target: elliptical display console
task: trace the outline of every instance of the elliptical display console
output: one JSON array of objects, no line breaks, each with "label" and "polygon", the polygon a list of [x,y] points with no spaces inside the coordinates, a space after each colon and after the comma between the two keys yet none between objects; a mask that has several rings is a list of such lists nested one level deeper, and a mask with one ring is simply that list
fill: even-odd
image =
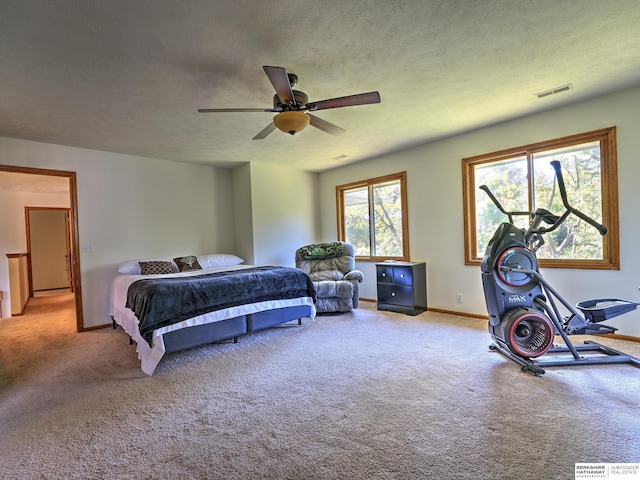
[{"label": "elliptical display console", "polygon": [[[480,187],[487,194],[498,209],[507,216],[509,221],[499,225],[487,246],[481,265],[483,288],[489,318],[488,329],[494,344],[489,347],[521,365],[523,370],[539,375],[545,373],[544,366],[557,366],[630,363],[640,368],[640,360],[606,346],[590,341],[575,346],[567,335],[613,333],[618,329],[599,323],[636,309],[639,303],[615,299],[600,299],[581,302],[576,306],[580,313],[563,298],[539,273],[536,252],[544,243],[543,235],[554,230],[562,224],[570,214],[574,214],[594,227],[604,236],[608,229],[572,206],[568,202],[560,163],[554,160],[551,164],[554,170],[565,212],[559,216],[540,208],[533,212],[506,211],[485,184]],[[517,228],[513,222],[514,215],[528,215],[530,225],[525,229]],[[561,318],[556,301],[560,303],[571,313]],[[561,337],[565,345],[555,345],[556,334]]]}]

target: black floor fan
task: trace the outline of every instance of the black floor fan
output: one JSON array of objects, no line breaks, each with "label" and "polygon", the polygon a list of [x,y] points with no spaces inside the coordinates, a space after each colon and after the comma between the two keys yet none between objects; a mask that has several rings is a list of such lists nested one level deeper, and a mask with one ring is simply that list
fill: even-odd
[{"label": "black floor fan", "polygon": [[[574,214],[594,227],[604,236],[607,232],[607,228],[571,206],[568,202],[560,164],[554,160],[551,164],[554,170],[565,211],[560,217],[544,209],[538,209],[534,212],[506,212],[486,185],[481,186],[499,210],[507,216],[509,221],[499,226],[487,246],[481,265],[483,286],[489,319],[488,329],[494,343],[489,347],[521,365],[523,370],[539,376],[546,372],[543,367],[606,364],[632,364],[640,368],[640,360],[604,345],[591,341],[575,346],[568,337],[572,334],[600,334],[613,333],[618,329],[599,323],[636,309],[639,303],[615,299],[602,299],[579,302],[575,309],[539,273],[536,252],[544,243],[543,235],[554,230],[562,224],[570,214]],[[526,215],[530,217],[528,229],[520,229],[513,224],[514,215]],[[561,318],[558,302],[568,310],[569,315]],[[557,334],[562,338],[564,345],[554,345]]]}]

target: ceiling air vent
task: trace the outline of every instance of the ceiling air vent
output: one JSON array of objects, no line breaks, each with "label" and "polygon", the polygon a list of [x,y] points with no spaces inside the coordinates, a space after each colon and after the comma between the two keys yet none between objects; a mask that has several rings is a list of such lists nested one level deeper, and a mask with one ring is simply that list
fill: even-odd
[{"label": "ceiling air vent", "polygon": [[566,84],[552,89],[541,92],[535,94],[536,97],[541,98],[564,92],[572,89],[573,88],[572,84]]}]

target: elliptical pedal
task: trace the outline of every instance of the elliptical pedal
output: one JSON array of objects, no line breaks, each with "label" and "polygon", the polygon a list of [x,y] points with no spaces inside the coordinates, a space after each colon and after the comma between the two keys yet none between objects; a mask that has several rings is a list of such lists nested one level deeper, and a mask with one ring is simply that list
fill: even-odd
[{"label": "elliptical pedal", "polygon": [[636,309],[640,303],[625,300],[615,299],[597,299],[580,302],[575,306],[582,311],[586,319],[596,323],[604,321],[629,312]]}]

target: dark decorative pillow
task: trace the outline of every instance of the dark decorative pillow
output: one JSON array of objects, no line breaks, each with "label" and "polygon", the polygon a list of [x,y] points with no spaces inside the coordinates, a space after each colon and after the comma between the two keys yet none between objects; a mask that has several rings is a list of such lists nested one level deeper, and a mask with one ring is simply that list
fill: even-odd
[{"label": "dark decorative pillow", "polygon": [[177,257],[173,259],[178,267],[179,272],[183,272],[202,269],[202,268],[198,261],[196,256],[190,255],[191,256]]},{"label": "dark decorative pillow", "polygon": [[300,258],[308,260],[314,259],[329,258],[335,257],[343,255],[343,244],[340,242],[328,242],[324,243],[312,244],[300,248],[299,251]]},{"label": "dark decorative pillow", "polygon": [[141,274],[144,275],[167,274],[174,273],[173,264],[169,261],[139,261],[140,266]]}]

